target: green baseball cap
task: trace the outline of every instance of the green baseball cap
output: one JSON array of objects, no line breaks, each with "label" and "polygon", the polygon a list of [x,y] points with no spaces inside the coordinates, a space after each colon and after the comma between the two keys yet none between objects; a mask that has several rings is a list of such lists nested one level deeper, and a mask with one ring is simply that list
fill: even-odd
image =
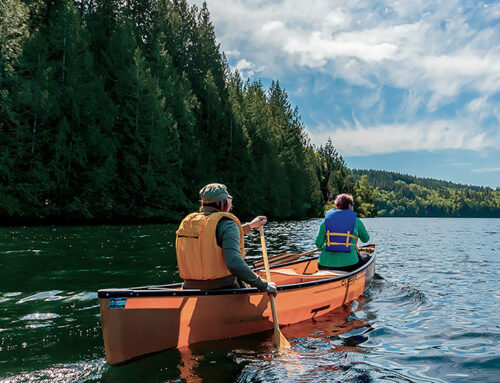
[{"label": "green baseball cap", "polygon": [[217,183],[212,183],[203,187],[199,192],[200,196],[202,202],[207,203],[211,203],[220,201],[229,198],[233,198],[229,194],[225,185]]}]

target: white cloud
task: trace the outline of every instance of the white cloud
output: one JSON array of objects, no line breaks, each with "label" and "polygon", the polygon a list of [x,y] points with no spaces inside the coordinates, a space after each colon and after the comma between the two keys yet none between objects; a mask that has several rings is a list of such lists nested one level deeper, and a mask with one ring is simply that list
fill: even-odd
[{"label": "white cloud", "polygon": [[237,70],[241,71],[245,71],[253,68],[254,66],[253,64],[249,62],[245,59],[241,59],[243,60],[239,60],[235,67],[236,67]]},{"label": "white cloud", "polygon": [[226,56],[231,57],[238,57],[242,54],[237,50],[227,50],[224,52]]},{"label": "white cloud", "polygon": [[256,65],[250,62],[245,59],[240,59],[237,63],[234,68],[237,70],[244,79],[250,77],[254,77],[255,73],[259,71],[259,70],[256,66]]},{"label": "white cloud", "polygon": [[500,167],[496,168],[482,168],[474,169],[471,171],[477,173],[494,172],[500,172]]},{"label": "white cloud", "polygon": [[[347,83],[342,96],[349,102],[339,103],[332,97],[328,104],[337,119],[334,124],[317,120],[317,126],[309,126],[313,143],[322,144],[330,135],[340,153],[348,156],[419,150],[464,149],[479,151],[488,147],[500,147],[500,128],[492,126],[496,120],[500,126],[500,107],[496,100],[500,90],[500,28],[497,21],[500,17],[500,5],[460,0],[415,1],[385,0],[375,2],[367,0],[283,0],[278,2],[263,0],[207,0],[221,50],[238,53],[231,55],[236,68],[245,76],[261,75],[268,78],[280,78],[291,73],[297,77],[290,95],[307,98],[307,92],[328,96],[328,89],[337,78]],[[382,89],[396,88],[402,96],[401,104],[387,116],[384,108],[395,105]],[[489,129],[480,127],[483,121],[488,121]],[[347,103],[350,111],[338,110]],[[302,115],[308,114],[299,103]],[[320,75],[301,76],[306,72]],[[439,113],[447,106],[446,115]],[[359,87],[365,88],[360,96]]]},{"label": "white cloud", "polygon": [[342,35],[335,39],[328,38],[319,32],[313,32],[305,38],[297,37],[289,39],[283,48],[287,53],[296,54],[300,57],[299,60],[303,65],[312,67],[323,66],[330,60],[340,57],[349,57],[356,58],[365,62],[378,62],[392,57],[397,48],[395,44],[380,42],[371,42],[358,40],[354,36]]},{"label": "white cloud", "polygon": [[495,20],[500,12],[498,5],[472,4],[457,0],[443,0],[430,3],[424,0],[408,2],[389,0],[376,2],[368,1],[288,0],[279,2],[231,0],[209,0],[208,4],[222,48],[244,50],[245,58],[262,68],[267,77],[279,78],[283,71],[304,67],[322,69],[336,78],[342,78],[357,85],[374,86],[391,86],[408,89],[430,97],[428,104],[431,111],[443,103],[448,103],[464,89],[491,94],[497,92],[500,86],[500,45],[498,28],[495,24],[480,26],[473,17],[484,17],[485,21]]},{"label": "white cloud", "polygon": [[361,107],[367,109],[371,108],[377,104],[384,104],[384,100],[382,99],[381,92],[381,88],[378,88],[372,92],[368,95],[361,98],[358,103]]},{"label": "white cloud", "polygon": [[413,125],[404,124],[388,125],[364,126],[357,121],[356,127],[321,127],[313,132],[309,132],[313,143],[322,144],[330,137],[340,154],[344,156],[363,156],[386,153],[425,150],[433,151],[447,149],[466,149],[478,151],[488,147],[498,147],[499,141],[487,140],[485,134],[469,128],[456,121],[433,121],[428,123],[420,123]]},{"label": "white cloud", "polygon": [[433,91],[437,96],[453,96],[460,92],[464,88],[473,89],[488,94],[498,91],[500,88],[500,55],[481,57],[476,56],[466,52],[460,52],[462,53],[450,56],[444,56],[422,57],[419,62],[425,72],[424,78],[427,78],[429,82],[429,90]]},{"label": "white cloud", "polygon": [[325,24],[329,26],[331,28],[339,28],[344,27],[348,25],[349,21],[339,8],[335,10],[333,10],[326,14],[325,20]]},{"label": "white cloud", "polygon": [[467,168],[471,166],[471,163],[469,162],[448,162],[448,165],[455,167],[462,168]]},{"label": "white cloud", "polygon": [[273,20],[264,24],[262,27],[262,31],[266,34],[268,34],[276,30],[282,29],[284,26],[282,22]]},{"label": "white cloud", "polygon": [[[466,111],[471,115],[475,116],[476,121],[479,123],[489,118],[497,119],[495,120],[500,124],[500,106],[497,101],[493,100],[487,95],[483,95],[472,100],[466,104]],[[498,136],[500,134],[500,126],[498,126],[496,128]]]}]

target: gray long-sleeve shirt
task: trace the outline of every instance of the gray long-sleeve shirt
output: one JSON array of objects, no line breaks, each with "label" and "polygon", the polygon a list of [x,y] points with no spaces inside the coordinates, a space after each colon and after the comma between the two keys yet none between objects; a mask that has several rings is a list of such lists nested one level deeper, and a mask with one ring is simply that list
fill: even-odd
[{"label": "gray long-sleeve shirt", "polygon": [[222,249],[226,265],[230,272],[239,279],[254,287],[256,287],[261,291],[265,291],[267,287],[267,282],[263,281],[259,276],[255,274],[252,270],[242,258],[240,250],[240,235],[238,226],[235,221],[228,218],[222,218],[217,225],[216,234],[217,243]]}]

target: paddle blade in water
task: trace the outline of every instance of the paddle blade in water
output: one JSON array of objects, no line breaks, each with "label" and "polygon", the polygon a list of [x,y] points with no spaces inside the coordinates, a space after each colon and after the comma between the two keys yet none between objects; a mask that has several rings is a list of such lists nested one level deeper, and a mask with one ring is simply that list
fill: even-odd
[{"label": "paddle blade in water", "polygon": [[[279,324],[275,302],[275,298],[271,293],[269,296],[274,328],[274,342],[278,349],[280,353],[286,348],[290,349],[290,344],[282,334],[279,328]],[[263,230],[262,225],[259,229],[262,248],[263,257],[266,274],[268,282],[271,282],[271,278],[268,261],[267,252]]]},{"label": "paddle blade in water", "polygon": [[291,349],[290,343],[288,341],[284,336],[280,330],[278,333],[273,334],[273,342],[276,346],[278,349],[280,353]]}]

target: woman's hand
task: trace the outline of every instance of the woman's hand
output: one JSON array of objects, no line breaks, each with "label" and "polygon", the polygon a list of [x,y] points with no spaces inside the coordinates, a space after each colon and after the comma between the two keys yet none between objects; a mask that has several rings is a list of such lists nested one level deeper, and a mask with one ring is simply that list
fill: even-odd
[{"label": "woman's hand", "polygon": [[250,223],[249,221],[249,226],[251,229],[256,228],[257,228],[264,225],[266,222],[267,224],[267,217],[265,216],[256,216]]}]

